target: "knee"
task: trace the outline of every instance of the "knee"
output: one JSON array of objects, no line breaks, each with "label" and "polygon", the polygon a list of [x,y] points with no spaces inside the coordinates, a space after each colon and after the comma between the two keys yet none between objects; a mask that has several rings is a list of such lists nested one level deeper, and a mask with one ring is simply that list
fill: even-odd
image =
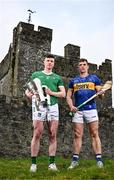
[{"label": "knee", "polygon": [[53,140],[57,139],[56,138],[56,131],[52,129],[50,132],[50,138]]},{"label": "knee", "polygon": [[81,131],[76,130],[75,132],[74,130],[74,137],[77,138],[82,138],[83,134]]},{"label": "knee", "polygon": [[42,130],[38,129],[40,128],[35,128],[34,130],[34,134],[33,135],[36,140],[41,138],[42,134]]},{"label": "knee", "polygon": [[98,134],[98,130],[93,130],[91,133],[91,137],[93,138],[97,138],[99,135]]}]

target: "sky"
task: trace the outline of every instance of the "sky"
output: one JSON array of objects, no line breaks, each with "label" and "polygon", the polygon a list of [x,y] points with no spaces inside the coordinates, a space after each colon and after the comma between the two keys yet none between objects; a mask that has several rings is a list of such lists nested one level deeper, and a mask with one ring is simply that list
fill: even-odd
[{"label": "sky", "polygon": [[[113,54],[114,45],[114,0],[0,0],[0,61],[2,60],[8,51],[10,43],[12,44],[13,30],[17,25],[20,21],[27,22],[29,13],[27,10],[30,9],[36,12],[31,15],[32,23],[35,27],[35,31],[40,26],[47,27],[53,29],[53,37],[51,47],[51,52],[57,55],[64,56],[64,46],[68,44],[68,43],[80,46],[81,48],[81,57],[87,58],[89,62],[94,63],[99,65],[107,59],[111,59],[114,68],[114,52]],[[114,69],[113,70],[113,78],[114,76]],[[113,103],[114,101],[114,94],[113,95]],[[112,91],[114,92],[114,86]]]}]

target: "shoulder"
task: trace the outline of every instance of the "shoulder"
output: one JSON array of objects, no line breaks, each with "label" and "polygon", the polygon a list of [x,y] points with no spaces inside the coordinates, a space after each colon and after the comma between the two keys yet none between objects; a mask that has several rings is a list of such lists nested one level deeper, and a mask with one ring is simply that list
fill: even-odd
[{"label": "shoulder", "polygon": [[72,78],[71,77],[70,82],[78,82],[80,80],[80,76],[76,76]]},{"label": "shoulder", "polygon": [[95,74],[90,74],[89,77],[95,79],[101,79]]},{"label": "shoulder", "polygon": [[99,84],[101,83],[101,79],[95,74],[90,74],[89,76],[92,81]]},{"label": "shoulder", "polygon": [[89,74],[90,77],[99,77],[97,75],[93,73],[94,74]]},{"label": "shoulder", "polygon": [[31,74],[39,74],[43,72],[41,71],[36,71]]},{"label": "shoulder", "polygon": [[32,73],[32,76],[42,74],[42,71],[36,71]]},{"label": "shoulder", "polygon": [[61,79],[61,76],[55,73],[52,73],[52,76],[56,78]]},{"label": "shoulder", "polygon": [[31,78],[33,79],[39,77],[42,73],[42,71],[36,71],[32,73]]}]

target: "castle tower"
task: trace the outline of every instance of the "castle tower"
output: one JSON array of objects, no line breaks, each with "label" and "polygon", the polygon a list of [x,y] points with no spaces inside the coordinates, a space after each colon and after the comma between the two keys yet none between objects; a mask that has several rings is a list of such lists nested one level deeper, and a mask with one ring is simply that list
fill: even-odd
[{"label": "castle tower", "polygon": [[20,97],[22,96],[23,88],[25,85],[30,75],[36,68],[37,63],[39,64],[38,69],[41,69],[42,65],[42,58],[43,54],[44,54],[51,51],[52,31],[51,29],[39,26],[37,31],[34,30],[34,25],[28,23],[20,22],[17,26],[13,31],[13,35],[12,54],[11,60],[12,68],[12,95],[15,97]]}]

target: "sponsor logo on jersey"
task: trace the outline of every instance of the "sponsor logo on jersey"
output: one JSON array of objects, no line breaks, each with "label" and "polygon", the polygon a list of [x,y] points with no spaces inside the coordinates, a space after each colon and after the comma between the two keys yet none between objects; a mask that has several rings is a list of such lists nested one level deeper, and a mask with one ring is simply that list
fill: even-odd
[{"label": "sponsor logo on jersey", "polygon": [[85,83],[80,83],[74,84],[74,92],[82,89],[82,90],[87,89],[91,90],[95,90],[95,84],[91,82],[87,82]]}]

